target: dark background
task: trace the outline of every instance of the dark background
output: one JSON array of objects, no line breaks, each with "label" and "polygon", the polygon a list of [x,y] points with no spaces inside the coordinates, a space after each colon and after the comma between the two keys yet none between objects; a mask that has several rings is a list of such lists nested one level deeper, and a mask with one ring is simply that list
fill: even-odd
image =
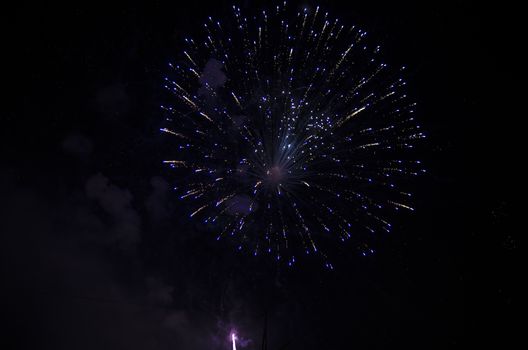
[{"label": "dark background", "polygon": [[[376,255],[364,259],[352,254],[331,274],[309,263],[289,272],[233,252],[230,246],[199,234],[170,194],[170,179],[160,162],[164,157],[159,106],[165,98],[161,83],[168,61],[179,54],[179,41],[211,15],[222,16],[233,3],[224,1],[168,2],[151,1],[142,5],[75,3],[49,5],[22,3],[2,11],[2,101],[0,132],[0,198],[2,338],[11,349],[228,349],[227,335],[236,328],[246,350],[259,348],[266,313],[268,317],[269,348],[277,349],[288,342],[288,349],[459,349],[488,343],[507,348],[516,342],[519,269],[518,231],[513,224],[513,201],[521,186],[517,169],[522,160],[518,154],[522,115],[515,109],[520,93],[514,83],[520,66],[517,10],[504,2],[494,4],[446,3],[423,4],[366,2],[320,3],[324,9],[348,23],[357,23],[382,44],[388,62],[408,66],[410,91],[419,103],[418,112],[428,136],[422,152],[429,173],[416,183],[417,214],[401,219],[394,234],[381,243]],[[263,2],[240,2],[242,10]]]}]

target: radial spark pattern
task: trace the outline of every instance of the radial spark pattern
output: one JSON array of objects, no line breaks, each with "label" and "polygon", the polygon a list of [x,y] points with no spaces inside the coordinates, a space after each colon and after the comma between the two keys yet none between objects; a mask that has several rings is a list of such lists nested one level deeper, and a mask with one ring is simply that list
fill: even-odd
[{"label": "radial spark pattern", "polygon": [[333,268],[327,253],[341,241],[353,241],[364,255],[374,252],[370,244],[373,238],[390,231],[391,211],[402,209],[412,211],[408,194],[398,187],[400,180],[423,171],[410,150],[416,141],[424,137],[413,117],[415,105],[405,94],[405,81],[401,78],[402,68],[389,68],[380,57],[380,47],[368,44],[367,33],[353,26],[345,26],[319,9],[292,11],[284,4],[248,17],[234,5],[232,17],[219,21],[210,18],[204,25],[204,35],[198,39],[188,39],[180,60],[170,65],[172,72],[165,80],[166,88],[176,97],[171,106],[163,106],[167,116],[167,125],[160,130],[173,138],[173,158],[165,161],[176,173],[176,190],[180,198],[188,202],[190,217],[199,220],[215,233],[218,239],[231,236],[240,250],[246,249],[256,255],[267,254],[292,266],[300,253],[321,256],[328,268]]}]

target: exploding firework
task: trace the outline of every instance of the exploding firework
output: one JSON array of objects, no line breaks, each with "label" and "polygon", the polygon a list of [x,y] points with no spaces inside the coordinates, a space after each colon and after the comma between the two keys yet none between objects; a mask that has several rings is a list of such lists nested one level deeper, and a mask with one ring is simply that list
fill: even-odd
[{"label": "exploding firework", "polygon": [[172,158],[163,161],[175,170],[177,195],[188,204],[190,217],[200,221],[219,238],[230,237],[240,250],[245,249],[255,255],[266,254],[291,266],[301,253],[322,257],[327,268],[333,268],[327,253],[341,242],[354,242],[364,255],[374,252],[371,246],[372,239],[391,230],[390,219],[394,210],[414,210],[409,202],[411,194],[399,188],[400,181],[423,171],[411,150],[416,141],[424,137],[413,116],[416,104],[406,96],[402,68],[391,69],[382,61],[379,46],[369,44],[366,32],[354,26],[346,26],[319,9],[292,11],[284,4],[248,17],[235,5],[231,17],[220,22],[210,17],[205,23],[203,36],[198,39],[185,38],[186,47],[179,61],[170,64],[171,74],[165,78],[166,88],[176,97],[170,106],[163,106],[167,125],[160,130],[173,138]]}]

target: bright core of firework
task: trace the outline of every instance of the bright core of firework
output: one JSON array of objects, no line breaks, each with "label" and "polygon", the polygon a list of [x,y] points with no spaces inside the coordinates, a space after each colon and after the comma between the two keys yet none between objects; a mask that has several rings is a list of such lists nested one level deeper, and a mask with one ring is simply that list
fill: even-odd
[{"label": "bright core of firework", "polygon": [[235,350],[236,350],[236,337],[235,333],[232,333],[231,335],[232,345],[232,349]]},{"label": "bright core of firework", "polygon": [[382,61],[380,47],[369,43],[366,32],[354,26],[346,26],[318,9],[295,12],[284,3],[271,9],[249,14],[234,6],[232,15],[221,22],[210,18],[204,25],[204,35],[196,40],[188,38],[180,60],[170,64],[171,74],[165,78],[165,87],[175,98],[171,106],[161,106],[166,113],[166,125],[160,130],[172,138],[170,159],[163,161],[174,169],[177,195],[189,204],[189,215],[217,234],[217,239],[230,236],[240,250],[245,249],[256,255],[264,253],[291,266],[300,253],[322,257],[325,265],[330,269],[329,253],[338,246],[335,242],[355,245],[364,256],[373,253],[372,243],[391,229],[390,219],[393,212],[401,209],[414,210],[410,202],[411,195],[400,186],[407,179],[424,171],[413,153],[414,144],[424,136],[414,118],[415,103],[407,97],[401,68],[391,69]]}]

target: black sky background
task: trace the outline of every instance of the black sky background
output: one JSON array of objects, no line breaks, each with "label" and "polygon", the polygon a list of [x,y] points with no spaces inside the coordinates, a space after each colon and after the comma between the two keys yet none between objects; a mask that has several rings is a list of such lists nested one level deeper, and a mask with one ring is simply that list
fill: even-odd
[{"label": "black sky background", "polygon": [[[308,262],[291,273],[234,252],[228,243],[219,243],[199,232],[172,195],[169,173],[162,165],[164,141],[158,133],[162,117],[158,106],[167,99],[161,83],[168,61],[178,56],[180,39],[200,26],[206,16],[224,14],[233,3],[225,1],[167,2],[153,1],[142,4],[114,4],[74,3],[50,5],[22,3],[2,11],[3,85],[0,133],[0,197],[2,340],[12,349],[229,349],[226,337],[233,327],[239,331],[246,349],[258,349],[266,312],[268,316],[269,346],[275,350],[288,342],[288,349],[456,349],[494,343],[508,349],[516,340],[520,277],[518,229],[512,224],[513,202],[520,188],[518,171],[521,115],[515,108],[519,93],[514,84],[520,67],[517,10],[505,4],[438,3],[322,2],[323,7],[346,22],[356,22],[382,44],[388,62],[409,67],[409,86],[419,104],[418,112],[429,137],[422,151],[429,173],[414,184],[418,210],[414,215],[400,218],[393,234],[381,243],[376,255],[363,259],[353,253],[342,258],[336,272],[329,273]],[[242,9],[265,2],[240,2]]]}]

